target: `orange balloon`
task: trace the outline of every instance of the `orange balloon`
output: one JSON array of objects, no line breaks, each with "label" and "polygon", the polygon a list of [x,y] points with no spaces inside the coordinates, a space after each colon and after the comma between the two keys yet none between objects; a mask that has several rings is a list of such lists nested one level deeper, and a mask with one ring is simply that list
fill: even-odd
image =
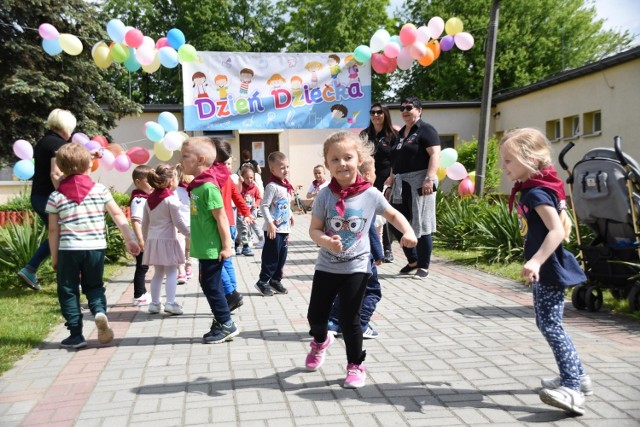
[{"label": "orange balloon", "polygon": [[99,165],[99,163],[98,159],[93,159],[92,161],[92,165],[91,172],[93,172],[98,169]]},{"label": "orange balloon", "polygon": [[427,44],[427,48],[431,50],[433,52],[434,56],[434,61],[438,58],[441,52],[440,44],[438,40],[432,40]]},{"label": "orange balloon", "polygon": [[434,62],[435,59],[433,51],[431,49],[427,49],[427,51],[425,55],[421,58],[418,61],[419,64],[426,67],[430,65]]},{"label": "orange balloon", "polygon": [[124,149],[118,144],[109,144],[109,145],[105,147],[105,148],[113,153],[114,157],[116,157],[120,154],[124,152]]}]

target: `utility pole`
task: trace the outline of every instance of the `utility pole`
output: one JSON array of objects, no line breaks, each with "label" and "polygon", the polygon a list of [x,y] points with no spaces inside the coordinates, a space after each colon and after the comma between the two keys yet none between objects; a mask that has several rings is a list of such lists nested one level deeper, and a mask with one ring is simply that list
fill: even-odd
[{"label": "utility pole", "polygon": [[489,135],[489,129],[492,98],[495,57],[495,53],[498,29],[499,12],[500,0],[493,0],[491,11],[487,37],[486,56],[485,72],[481,105],[476,165],[476,171],[475,194],[480,196],[484,193],[486,166],[487,150]]}]

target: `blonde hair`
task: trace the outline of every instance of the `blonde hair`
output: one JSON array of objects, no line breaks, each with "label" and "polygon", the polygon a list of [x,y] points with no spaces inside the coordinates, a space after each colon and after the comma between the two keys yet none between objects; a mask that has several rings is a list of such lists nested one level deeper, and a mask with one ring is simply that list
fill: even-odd
[{"label": "blonde hair", "polygon": [[360,174],[363,175],[366,173],[371,172],[375,170],[375,165],[373,157],[369,156],[369,157],[365,159],[358,169]]},{"label": "blonde hair", "polygon": [[212,165],[216,158],[216,149],[212,142],[210,138],[206,137],[191,137],[186,139],[182,146],[183,149],[187,148],[191,150],[198,156],[203,156],[205,160],[203,164],[208,167]]},{"label": "blonde hair", "polygon": [[286,160],[287,158],[286,154],[283,153],[279,151],[274,151],[269,154],[268,159],[268,163],[270,166],[275,164],[276,162]]},{"label": "blonde hair", "polygon": [[92,158],[90,153],[81,143],[69,143],[63,145],[56,153],[56,163],[65,176],[76,174],[84,174],[92,166]]},{"label": "blonde hair", "polygon": [[169,187],[171,184],[171,180],[175,177],[176,173],[175,167],[173,165],[165,164],[160,164],[154,169],[150,170],[147,176],[147,180],[150,185],[155,189],[161,189]]},{"label": "blonde hair", "polygon": [[77,124],[76,118],[70,111],[61,109],[55,109],[50,112],[47,121],[47,129],[54,131],[60,131],[65,132],[69,137],[72,134]]},{"label": "blonde hair", "polygon": [[189,174],[185,174],[183,166],[181,164],[177,164],[175,167],[179,183],[184,183],[189,184],[194,178],[194,176]]},{"label": "blonde hair", "polygon": [[[499,143],[499,147],[507,150],[521,163],[529,170],[529,177],[538,173],[543,169],[552,165],[550,142],[540,130],[533,128],[521,128],[508,131],[502,138]],[[572,223],[566,211],[566,207],[560,207],[559,216],[565,232],[565,241],[568,241],[571,233]]]},{"label": "blonde hair", "polygon": [[332,144],[343,143],[352,143],[355,147],[360,160],[364,163],[372,159],[374,149],[374,145],[364,140],[354,133],[345,131],[338,131],[328,136],[323,145],[323,156],[325,160],[325,164],[327,164],[327,156],[329,149]]}]

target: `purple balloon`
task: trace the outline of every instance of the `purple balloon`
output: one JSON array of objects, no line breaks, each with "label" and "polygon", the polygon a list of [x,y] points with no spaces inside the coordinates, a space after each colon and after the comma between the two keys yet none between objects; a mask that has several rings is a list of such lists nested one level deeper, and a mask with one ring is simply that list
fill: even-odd
[{"label": "purple balloon", "polygon": [[455,44],[455,40],[453,35],[448,35],[444,37],[443,37],[440,42],[440,46],[441,50],[446,52],[447,51],[451,50]]},{"label": "purple balloon", "polygon": [[73,134],[72,141],[73,142],[81,143],[82,145],[86,146],[90,139],[86,134],[79,132]]},{"label": "purple balloon", "polygon": [[89,142],[85,144],[85,147],[88,149],[86,150],[92,151],[98,149],[102,147],[97,141],[91,140]]}]

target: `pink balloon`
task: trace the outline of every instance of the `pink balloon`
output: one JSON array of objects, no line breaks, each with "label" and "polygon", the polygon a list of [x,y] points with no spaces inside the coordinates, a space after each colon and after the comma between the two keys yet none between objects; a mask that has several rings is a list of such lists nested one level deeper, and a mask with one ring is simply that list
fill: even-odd
[{"label": "pink balloon", "polygon": [[150,154],[148,150],[144,147],[137,146],[129,149],[126,153],[130,157],[131,162],[139,165],[144,164],[149,160]]},{"label": "pink balloon", "polygon": [[412,65],[414,60],[411,55],[409,49],[405,47],[401,51],[397,58],[397,67],[402,70],[408,70]]},{"label": "pink balloon", "polygon": [[59,33],[57,29],[52,25],[47,23],[44,23],[39,26],[38,30],[39,34],[42,38],[46,40],[50,40],[55,39],[59,37]]},{"label": "pink balloon", "polygon": [[124,172],[128,171],[132,163],[130,159],[126,153],[122,153],[115,158],[113,165],[116,170],[120,172]]},{"label": "pink balloon", "polygon": [[134,48],[138,48],[143,42],[143,33],[139,30],[134,28],[134,29],[129,30],[125,35],[125,40],[128,46]]},{"label": "pink balloon", "polygon": [[[105,170],[109,171],[113,169],[114,168],[114,164],[115,158],[112,152],[108,150],[102,150],[102,156],[99,160],[100,166],[104,168]],[[91,141],[87,146],[92,142],[96,142],[95,141]]]},{"label": "pink balloon", "polygon": [[13,151],[16,156],[22,160],[31,160],[33,157],[33,147],[27,140],[19,139],[14,142],[13,147]]},{"label": "pink balloon", "polygon": [[427,48],[425,43],[421,42],[415,42],[409,46],[409,50],[411,55],[414,59],[418,60],[424,56],[425,56],[427,52]]},{"label": "pink balloon", "polygon": [[379,74],[383,74],[387,72],[388,66],[388,62],[389,58],[379,53],[373,53],[371,59],[371,65],[375,72]]},{"label": "pink balloon", "polygon": [[468,173],[464,165],[459,162],[455,162],[450,166],[446,168],[446,175],[451,179],[456,181],[461,180],[468,177]]},{"label": "pink balloon", "polygon": [[458,188],[458,193],[462,196],[468,196],[473,194],[475,190],[475,186],[473,182],[469,177],[466,177],[459,183]]},{"label": "pink balloon", "polygon": [[438,39],[444,30],[445,26],[444,20],[441,17],[437,16],[436,17],[432,17],[429,21],[427,25],[430,31],[431,38]]},{"label": "pink balloon", "polygon": [[398,44],[393,42],[389,42],[384,48],[384,55],[389,58],[396,58],[400,52],[401,48]]},{"label": "pink balloon", "polygon": [[461,51],[466,51],[472,48],[474,44],[474,40],[473,36],[469,33],[465,32],[460,32],[455,34],[454,38],[455,44]]},{"label": "pink balloon", "polygon": [[416,41],[417,31],[416,26],[407,22],[401,29],[399,34],[400,40],[404,46],[408,46],[412,44]]},{"label": "pink balloon", "polygon": [[165,37],[161,37],[156,41],[155,45],[157,49],[161,49],[160,48],[169,46],[169,43],[167,38]]},{"label": "pink balloon", "polygon": [[451,50],[453,47],[455,43],[454,38],[455,37],[451,35],[447,35],[441,39],[440,44],[441,51],[445,52]]}]

